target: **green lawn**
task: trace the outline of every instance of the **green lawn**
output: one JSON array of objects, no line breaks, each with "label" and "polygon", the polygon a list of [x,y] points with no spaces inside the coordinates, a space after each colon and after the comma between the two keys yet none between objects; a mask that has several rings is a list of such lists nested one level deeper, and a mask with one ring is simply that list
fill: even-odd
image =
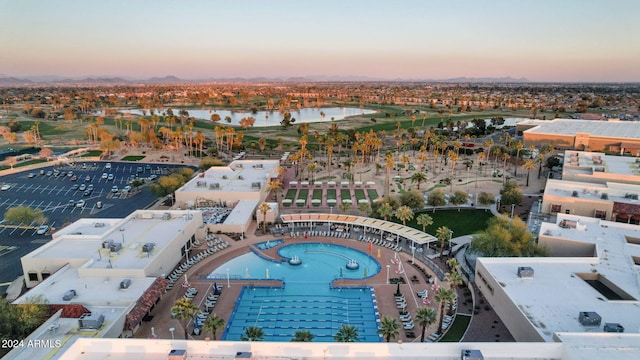
[{"label": "green lawn", "polygon": [[355,195],[356,199],[358,202],[359,204],[359,200],[364,199],[366,199],[365,194],[363,189],[355,189]]},{"label": "green lawn", "polygon": [[336,198],[336,190],[334,189],[328,189],[327,192],[327,199],[331,199],[335,200]]},{"label": "green lawn", "polygon": [[89,151],[81,156],[82,157],[96,157],[101,156],[102,152],[102,150],[89,150]]},{"label": "green lawn", "polygon": [[[486,228],[488,220],[494,216],[490,211],[468,209],[464,209],[459,211],[455,210],[436,210],[436,212],[428,211],[427,213],[433,218],[433,225],[427,227],[426,232],[435,236],[436,230],[441,226],[446,226],[453,231],[453,237],[472,234],[476,233]],[[422,226],[417,225],[416,218],[421,212],[417,212],[412,220],[407,222],[407,226],[422,230]],[[392,221],[400,222],[395,219]]]},{"label": "green lawn", "polygon": [[469,325],[471,320],[471,316],[458,314],[447,332],[442,338],[439,342],[460,342],[466,331]]},{"label": "green lawn", "polygon": [[348,189],[342,189],[340,190],[341,196],[341,200],[349,199],[350,201],[351,197],[351,191]]},{"label": "green lawn", "polygon": [[291,202],[287,203],[283,201],[282,205],[285,206],[290,206],[293,204],[294,204],[297,192],[297,189],[289,189],[285,195],[285,199],[291,200],[289,201]]},{"label": "green lawn", "polygon": [[15,168],[22,167],[35,164],[48,162],[44,159],[35,159],[33,160],[25,161],[17,164],[14,166]]},{"label": "green lawn", "polygon": [[378,200],[379,196],[377,192],[376,189],[367,189],[367,192],[371,203],[373,203],[377,198]]},{"label": "green lawn", "polygon": [[128,155],[130,156],[126,156],[121,159],[123,161],[139,161],[145,158],[147,156],[143,155],[138,156]]}]

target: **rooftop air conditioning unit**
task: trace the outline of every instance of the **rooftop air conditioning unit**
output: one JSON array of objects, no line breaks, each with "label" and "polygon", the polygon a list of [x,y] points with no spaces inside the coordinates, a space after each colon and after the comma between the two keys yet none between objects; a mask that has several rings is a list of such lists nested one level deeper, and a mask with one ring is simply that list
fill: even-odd
[{"label": "rooftop air conditioning unit", "polygon": [[145,243],[143,246],[142,251],[146,253],[151,253],[153,250],[155,246],[155,243]]},{"label": "rooftop air conditioning unit", "polygon": [[96,330],[101,328],[104,322],[104,315],[84,314],[78,320],[80,329],[92,329]]},{"label": "rooftop air conditioning unit", "polygon": [[120,282],[120,289],[128,289],[130,287],[131,283],[131,279],[125,279]]},{"label": "rooftop air conditioning unit", "polygon": [[518,277],[523,278],[533,278],[534,276],[534,269],[531,267],[530,267],[520,266],[522,267],[518,267],[517,273]]},{"label": "rooftop air conditioning unit", "polygon": [[171,214],[169,213],[164,213],[162,217],[162,220],[170,220],[171,218]]},{"label": "rooftop air conditioning unit", "polygon": [[108,249],[113,244],[113,240],[106,240],[102,242],[102,248]]},{"label": "rooftop air conditioning unit", "polygon": [[572,197],[578,197],[578,191],[573,191],[572,193]]},{"label": "rooftop air conditioning unit", "polygon": [[607,200],[608,198],[608,193],[602,193],[601,195],[601,199]]},{"label": "rooftop air conditioning unit", "polygon": [[113,253],[118,253],[122,248],[122,244],[120,243],[114,243],[110,245],[110,251]]},{"label": "rooftop air conditioning unit", "polygon": [[579,315],[579,321],[581,325],[586,326],[600,326],[601,322],[601,317],[595,312],[580,312]]},{"label": "rooftop air conditioning unit", "polygon": [[461,360],[484,360],[484,358],[480,350],[473,350],[463,349],[461,352]]},{"label": "rooftop air conditioning unit", "polygon": [[617,323],[605,323],[604,327],[604,331],[607,332],[615,332],[620,333],[624,332],[624,327]]}]

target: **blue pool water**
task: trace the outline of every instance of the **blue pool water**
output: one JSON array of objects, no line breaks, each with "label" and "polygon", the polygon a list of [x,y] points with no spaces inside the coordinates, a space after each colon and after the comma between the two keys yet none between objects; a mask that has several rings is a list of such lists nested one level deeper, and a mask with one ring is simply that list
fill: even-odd
[{"label": "blue pool water", "polygon": [[[284,245],[278,252],[283,258],[299,257],[302,262],[301,266],[292,266],[285,262],[280,263],[265,259],[253,253],[248,253],[227,262],[219,267],[210,274],[210,278],[221,280],[226,279],[228,269],[230,279],[265,279],[268,272],[269,279],[282,279],[285,284],[284,288],[244,287],[240,295],[222,338],[226,340],[239,340],[247,326],[259,326],[264,330],[266,341],[290,341],[296,330],[308,330],[315,336],[314,341],[332,341],[341,324],[349,324],[358,328],[361,341],[374,342],[382,341],[377,333],[379,317],[375,303],[375,295],[371,288],[365,286],[364,279],[380,273],[380,265],[373,257],[361,251],[338,245],[318,243]],[[348,279],[363,279],[363,288],[331,288],[331,281],[342,277]],[[347,270],[346,265],[351,258],[360,265],[358,270]]]},{"label": "blue pool water", "polygon": [[255,246],[261,250],[265,250],[270,249],[279,245],[283,243],[283,240],[279,239],[275,240],[272,240],[264,242],[256,243]]}]

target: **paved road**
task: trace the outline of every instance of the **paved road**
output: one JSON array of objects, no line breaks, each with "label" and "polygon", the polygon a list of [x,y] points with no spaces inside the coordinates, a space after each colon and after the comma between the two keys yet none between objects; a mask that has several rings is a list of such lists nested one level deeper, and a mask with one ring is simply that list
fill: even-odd
[{"label": "paved road", "polygon": [[[88,217],[119,218],[126,216],[135,210],[145,208],[157,198],[151,193],[147,185],[153,183],[147,179],[152,175],[163,176],[184,165],[166,165],[124,162],[79,162],[69,165],[48,167],[32,171],[16,173],[0,177],[0,184],[10,185],[10,189],[0,191],[0,216],[3,217],[8,208],[22,205],[40,209],[48,219],[47,224],[54,228],[60,227],[65,223]],[[0,225],[0,294],[6,291],[6,284],[22,274],[20,258],[52,239],[47,235],[37,235],[34,227],[40,224],[27,224],[21,227],[6,226],[3,221]],[[121,191],[135,177],[146,181],[146,185],[142,186],[139,192],[126,194]],[[93,185],[93,190],[89,195],[79,189]],[[84,200],[86,205],[79,207],[75,205],[80,200]],[[96,205],[100,201],[104,205],[99,210]],[[113,190],[113,186],[118,187],[117,191]],[[109,181],[109,174],[114,177]],[[74,184],[79,188],[74,191]],[[103,173],[108,177],[103,179]],[[72,199],[74,205],[70,205]]]}]

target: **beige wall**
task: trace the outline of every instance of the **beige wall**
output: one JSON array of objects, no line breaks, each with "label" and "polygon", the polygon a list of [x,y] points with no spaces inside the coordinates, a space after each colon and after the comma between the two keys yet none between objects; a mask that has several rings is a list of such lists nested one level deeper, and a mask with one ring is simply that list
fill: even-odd
[{"label": "beige wall", "polygon": [[[91,259],[87,258],[77,258],[73,259],[65,258],[49,258],[27,257],[22,257],[21,259],[22,267],[25,278],[26,288],[32,288],[39,284],[42,280],[42,272],[47,271],[52,275],[63,267],[68,264],[72,267],[80,267]],[[38,275],[38,281],[29,281],[29,272],[36,272]]]},{"label": "beige wall", "polygon": [[532,146],[530,145],[539,146],[543,146],[549,144],[553,145],[554,147],[562,149],[573,148],[574,144],[574,136],[570,135],[544,134],[524,132],[523,136],[523,140],[525,147]]},{"label": "beige wall", "polygon": [[559,238],[541,233],[539,236],[538,241],[539,246],[544,247],[548,252],[549,256],[556,257],[596,257],[596,246],[590,243]]},{"label": "beige wall", "polygon": [[252,200],[265,201],[267,194],[267,190],[265,186],[259,191],[237,192],[215,191],[207,190],[203,188],[202,191],[176,191],[176,205],[183,209],[188,208],[198,199],[205,199],[218,202],[221,201],[226,201],[228,206],[232,206],[241,200]]},{"label": "beige wall", "polygon": [[556,214],[551,212],[551,206],[554,204],[558,204],[562,205],[560,213],[564,214],[567,209],[570,209],[570,214],[588,217],[595,217],[595,210],[606,211],[607,219],[611,219],[613,206],[613,202],[609,200],[595,200],[576,197],[557,196],[546,193],[544,194],[542,203],[541,212],[545,214]]},{"label": "beige wall", "polygon": [[[544,340],[537,332],[534,327],[527,318],[526,314],[523,314],[504,291],[503,287],[497,283],[484,266],[482,262],[482,258],[479,258],[476,264],[475,284],[487,300],[495,310],[497,314],[513,336],[516,341],[521,342],[543,342]],[[517,265],[513,265],[513,270],[514,276],[517,276]],[[523,279],[523,281],[528,281],[534,279]]]}]

